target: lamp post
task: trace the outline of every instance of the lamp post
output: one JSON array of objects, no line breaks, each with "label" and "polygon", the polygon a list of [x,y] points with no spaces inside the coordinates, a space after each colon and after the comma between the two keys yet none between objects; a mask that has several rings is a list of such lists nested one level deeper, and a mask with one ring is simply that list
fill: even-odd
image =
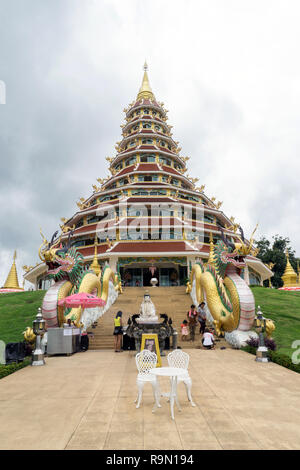
[{"label": "lamp post", "polygon": [[45,321],[42,316],[42,313],[41,308],[38,308],[38,312],[36,318],[33,322],[33,330],[36,336],[36,340],[35,349],[32,353],[32,366],[38,366],[43,365],[45,364],[44,357],[44,353],[41,348],[41,336],[45,331]]},{"label": "lamp post", "polygon": [[264,338],[264,333],[266,330],[266,319],[260,309],[260,306],[258,306],[257,316],[255,318],[255,326],[257,331],[259,335],[259,346],[257,349],[256,355],[256,359],[254,359],[258,362],[267,362],[269,361],[268,356],[268,349],[265,345]]}]

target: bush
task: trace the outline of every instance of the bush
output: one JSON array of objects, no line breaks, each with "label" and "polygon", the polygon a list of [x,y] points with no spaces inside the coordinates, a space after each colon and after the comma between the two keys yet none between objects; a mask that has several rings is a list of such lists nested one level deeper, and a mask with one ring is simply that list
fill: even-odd
[{"label": "bush", "polygon": [[[287,355],[279,353],[275,351],[269,350],[268,352],[268,356],[271,362],[277,363],[277,364],[289,369],[298,373],[300,373],[300,364],[295,364],[293,363],[291,358]],[[251,354],[256,355],[256,347],[248,345],[249,346],[246,346],[241,348],[242,350]]]},{"label": "bush", "polygon": [[23,361],[24,362],[17,363],[13,363],[6,365],[4,365],[0,364],[0,379],[5,377],[27,366],[31,363],[31,360],[28,358]]},{"label": "bush", "polygon": [[[272,338],[264,337],[265,346],[270,350],[274,351],[278,348],[277,347],[275,340]],[[259,344],[259,339],[257,338],[251,337],[246,341],[247,345],[252,347],[254,348],[258,348]]]}]

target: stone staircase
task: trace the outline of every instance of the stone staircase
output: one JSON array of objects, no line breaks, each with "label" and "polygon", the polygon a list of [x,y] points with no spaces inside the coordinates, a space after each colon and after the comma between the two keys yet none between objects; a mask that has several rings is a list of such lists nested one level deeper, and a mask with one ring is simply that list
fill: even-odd
[{"label": "stone staircase", "polygon": [[192,302],[191,297],[185,293],[185,286],[178,287],[158,287],[154,288],[134,287],[127,287],[112,306],[98,321],[96,328],[90,328],[89,332],[93,333],[94,337],[90,339],[90,349],[94,350],[103,349],[114,349],[114,341],[113,334],[114,324],[113,320],[119,310],[123,312],[122,320],[124,326],[127,325],[127,321],[130,316],[139,312],[140,306],[146,291],[149,291],[152,300],[155,306],[157,315],[165,313],[172,318],[174,327],[178,333],[178,344],[185,349],[192,348],[200,344],[199,329],[197,326],[196,335],[196,341],[192,343],[188,341],[181,342],[180,325],[185,318]]}]

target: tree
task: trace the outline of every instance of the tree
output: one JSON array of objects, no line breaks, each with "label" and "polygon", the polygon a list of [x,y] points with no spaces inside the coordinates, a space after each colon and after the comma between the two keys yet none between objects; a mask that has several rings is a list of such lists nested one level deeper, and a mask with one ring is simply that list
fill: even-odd
[{"label": "tree", "polygon": [[[283,286],[283,282],[281,278],[284,272],[286,265],[286,250],[288,250],[290,262],[296,273],[297,271],[297,264],[300,260],[295,257],[295,252],[290,246],[290,242],[289,238],[276,235],[272,237],[274,243],[272,243],[264,237],[261,238],[256,244],[256,245],[260,250],[257,257],[262,260],[264,264],[274,263],[274,267],[272,269],[274,275],[271,279],[273,286],[278,288]],[[263,281],[266,286],[268,285],[268,281]]]}]

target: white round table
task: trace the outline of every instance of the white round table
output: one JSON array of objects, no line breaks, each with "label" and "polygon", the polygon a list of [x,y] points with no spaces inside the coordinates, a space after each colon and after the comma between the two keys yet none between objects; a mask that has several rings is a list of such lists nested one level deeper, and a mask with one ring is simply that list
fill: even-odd
[{"label": "white round table", "polygon": [[186,374],[186,369],[181,368],[167,367],[162,367],[160,368],[151,369],[148,373],[158,376],[171,377],[171,388],[170,393],[161,394],[162,396],[166,396],[170,398],[171,417],[174,419],[174,400],[180,412],[181,408],[178,400],[177,391],[177,378],[178,376]]}]

